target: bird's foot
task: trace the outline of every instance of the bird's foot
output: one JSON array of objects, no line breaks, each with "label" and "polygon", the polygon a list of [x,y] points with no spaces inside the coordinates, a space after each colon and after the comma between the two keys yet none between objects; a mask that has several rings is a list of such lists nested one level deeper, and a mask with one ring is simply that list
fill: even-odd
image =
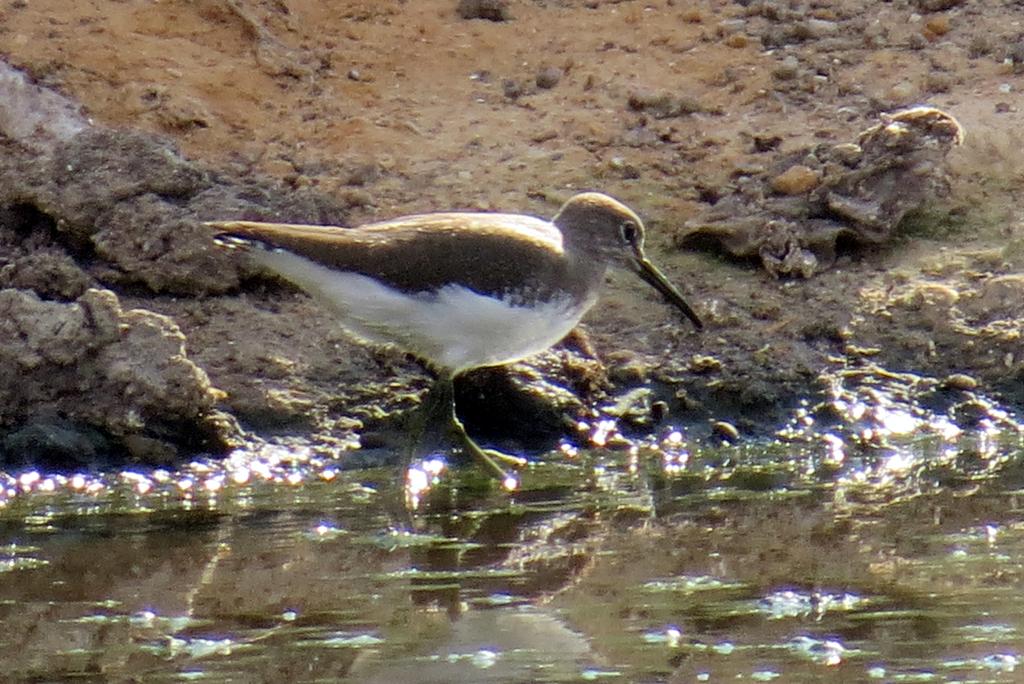
[{"label": "bird's foot", "polygon": [[497,450],[480,447],[465,431],[459,422],[456,426],[456,431],[464,448],[475,459],[497,476],[506,490],[513,491],[519,487],[519,475],[513,470],[524,467],[529,463],[526,459],[505,453]]}]

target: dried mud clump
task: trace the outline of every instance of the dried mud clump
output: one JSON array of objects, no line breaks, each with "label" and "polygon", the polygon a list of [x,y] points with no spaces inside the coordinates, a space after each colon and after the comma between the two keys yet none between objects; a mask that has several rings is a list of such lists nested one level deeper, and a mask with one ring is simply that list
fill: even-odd
[{"label": "dried mud clump", "polygon": [[772,275],[808,277],[831,266],[835,259],[837,241],[844,237],[861,244],[884,244],[907,213],[921,208],[933,199],[948,194],[949,183],[944,159],[952,148],[962,142],[963,130],[951,115],[932,107],[918,107],[882,116],[882,122],[862,132],[856,143],[822,145],[782,157],[771,169],[759,175],[741,177],[729,194],[701,217],[688,223],[687,229],[676,238],[679,244],[710,243],[739,258],[757,258]]},{"label": "dried mud clump", "polygon": [[106,437],[77,458],[107,450],[127,451],[137,462],[164,463],[173,459],[180,451],[222,451],[232,431],[229,421],[213,409],[221,394],[211,386],[206,374],[186,357],[184,337],[170,318],[144,310],[123,311],[114,292],[91,288],[73,303],[43,301],[31,292],[7,288],[0,291],[0,425],[10,430],[2,443],[5,461],[39,462],[37,451],[54,451],[53,436],[68,432],[73,425],[79,442],[93,429]]},{"label": "dried mud clump", "polygon": [[[184,337],[172,318],[140,308],[124,311],[116,294],[141,306],[187,316],[198,296],[225,292],[237,287],[251,268],[214,247],[202,220],[226,217],[332,223],[344,222],[347,206],[309,190],[291,189],[251,178],[219,174],[184,158],[169,140],[140,131],[93,127],[77,113],[77,106],[0,62],[0,433],[0,461],[69,467],[129,458],[159,464],[195,453],[222,450],[236,429],[213,408],[224,395],[212,388],[205,372],[184,355]],[[202,349],[193,358],[202,363]]]},{"label": "dried mud clump", "polygon": [[[278,219],[337,222],[344,217],[344,206],[332,204],[308,192],[284,193],[254,183],[224,179],[181,157],[168,141],[144,132],[90,127],[52,145],[44,153],[0,136],[0,206],[49,218],[56,242],[82,262],[88,262],[89,274],[104,285],[142,287],[152,292],[191,295],[227,291],[239,283],[239,263],[214,247],[201,220],[223,216],[259,216],[269,220]],[[0,222],[0,233],[11,230],[9,223]]]}]

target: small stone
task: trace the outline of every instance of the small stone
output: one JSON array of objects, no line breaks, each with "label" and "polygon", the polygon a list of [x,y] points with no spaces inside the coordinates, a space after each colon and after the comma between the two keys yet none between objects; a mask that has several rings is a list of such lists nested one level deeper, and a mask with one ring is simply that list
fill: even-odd
[{"label": "small stone", "polygon": [[921,33],[914,33],[909,36],[907,43],[909,48],[915,50],[921,50],[928,46],[928,41]]},{"label": "small stone", "polygon": [[336,192],[336,196],[348,207],[365,207],[374,205],[373,195],[364,189],[356,187],[339,188]]},{"label": "small stone", "polygon": [[936,93],[945,93],[950,91],[954,83],[954,79],[950,74],[940,72],[938,73],[929,73],[926,79],[926,88],[929,92]]},{"label": "small stone", "polygon": [[992,53],[994,49],[992,38],[987,35],[982,34],[980,35],[972,36],[969,42],[967,50],[968,57],[972,59],[976,59]]},{"label": "small stone", "polygon": [[563,70],[557,67],[548,66],[541,69],[536,75],[535,80],[537,87],[543,89],[550,89],[555,87],[560,81],[564,74]]},{"label": "small stone", "polygon": [[782,60],[780,64],[775,67],[772,72],[773,77],[779,80],[790,80],[796,77],[799,72],[799,62],[795,56],[789,55]]},{"label": "small stone", "polygon": [[978,386],[978,381],[974,378],[966,374],[956,373],[946,377],[943,382],[943,386],[948,389],[963,391],[970,391],[975,390]]},{"label": "small stone", "polygon": [[689,371],[696,374],[708,374],[717,372],[721,370],[722,364],[720,360],[713,356],[707,355],[696,354],[691,357],[688,367]]},{"label": "small stone", "polygon": [[716,436],[726,441],[733,442],[738,441],[740,435],[738,429],[730,423],[725,421],[714,421],[711,425],[712,433]]},{"label": "small stone", "polygon": [[641,385],[648,381],[649,368],[642,358],[632,353],[620,352],[609,357],[608,376],[611,381],[617,385],[627,387]]},{"label": "small stone", "polygon": [[456,10],[459,17],[463,19],[482,19],[497,22],[508,21],[511,17],[507,0],[460,0]]},{"label": "small stone", "polygon": [[945,11],[953,8],[963,3],[966,0],[915,0],[914,3],[920,10],[927,12]]},{"label": "small stone", "polygon": [[629,107],[635,111],[647,112],[659,119],[664,118],[678,117],[703,111],[702,105],[694,98],[686,96],[676,95],[669,91],[638,91],[631,94],[628,101]]},{"label": "small stone", "polygon": [[839,24],[833,21],[818,19],[809,19],[805,25],[806,33],[812,38],[821,38],[834,35],[839,32]]},{"label": "small stone", "polygon": [[951,29],[951,23],[949,17],[945,15],[940,15],[929,18],[924,25],[924,32],[933,36],[942,36],[948,33]]},{"label": "small stone", "polygon": [[776,150],[782,142],[783,139],[779,136],[775,135],[754,135],[753,140],[753,148],[755,152],[762,153]]},{"label": "small stone", "polygon": [[744,33],[736,33],[728,36],[724,41],[726,46],[733,48],[743,48],[749,46],[750,40]]},{"label": "small stone", "polygon": [[1007,49],[1004,63],[1009,66],[1011,71],[1016,74],[1024,71],[1024,40],[1019,40]]},{"label": "small stone", "polygon": [[891,100],[897,103],[902,103],[909,102],[917,98],[918,90],[914,84],[909,81],[905,80],[892,86],[889,92],[889,96]]},{"label": "small stone", "polygon": [[816,187],[820,180],[819,174],[814,170],[806,166],[797,164],[792,166],[771,180],[770,185],[774,192],[785,195],[796,195],[805,193]]},{"label": "small stone", "polygon": [[524,94],[525,90],[521,83],[513,79],[505,79],[502,83],[503,93],[506,98],[515,100]]},{"label": "small stone", "polygon": [[852,167],[859,163],[863,155],[863,150],[859,145],[852,143],[843,143],[835,145],[831,148],[830,153],[831,158],[834,159],[847,166]]},{"label": "small stone", "polygon": [[747,23],[745,20],[739,19],[732,19],[720,22],[716,28],[718,34],[724,36],[744,31],[746,27]]},{"label": "small stone", "polygon": [[537,143],[541,143],[558,138],[558,131],[554,129],[543,129],[531,135],[530,138],[531,142]]}]

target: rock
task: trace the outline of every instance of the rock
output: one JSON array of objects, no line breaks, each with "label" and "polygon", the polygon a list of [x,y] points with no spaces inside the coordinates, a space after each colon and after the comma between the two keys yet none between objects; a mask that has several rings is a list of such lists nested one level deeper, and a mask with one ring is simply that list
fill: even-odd
[{"label": "rock", "polygon": [[37,152],[48,150],[58,141],[67,140],[88,127],[87,118],[81,114],[81,106],[51,89],[37,85],[21,71],[0,60],[0,135],[18,141]]},{"label": "rock", "polygon": [[525,93],[525,89],[520,81],[512,79],[505,79],[502,83],[502,87],[504,96],[509,99],[517,99]]},{"label": "rock", "polygon": [[183,334],[168,317],[140,309],[123,311],[116,295],[108,290],[90,289],[72,303],[46,302],[27,290],[0,289],[0,425],[24,429],[36,414],[58,415],[75,424],[94,429],[128,450],[128,437],[148,438],[152,454],[152,445],[159,442],[161,454],[224,450],[231,436],[230,429],[213,410],[221,394],[211,386],[205,373],[186,357]]},{"label": "rock", "polygon": [[944,15],[939,15],[928,19],[925,23],[924,28],[926,35],[939,36],[947,35],[951,29],[951,22],[948,16]]},{"label": "rock", "polygon": [[787,55],[772,71],[773,77],[779,80],[790,80],[795,78],[799,73],[799,62],[796,57],[792,55]]},{"label": "rock", "polygon": [[736,257],[758,257],[772,274],[809,276],[835,262],[836,241],[844,235],[861,244],[879,244],[886,241],[907,213],[949,192],[949,180],[945,162],[948,152],[963,141],[963,131],[956,119],[938,109],[924,106],[881,115],[881,122],[862,132],[855,143],[826,144],[788,154],[763,173],[743,177],[731,195],[724,195],[704,216],[687,223],[687,230],[677,237],[678,244],[711,240]]},{"label": "rock", "polygon": [[10,466],[27,467],[49,471],[66,471],[84,469],[100,465],[103,453],[111,451],[112,445],[99,431],[86,425],[79,425],[58,415],[36,415],[26,424],[0,438],[0,461]]},{"label": "rock", "polygon": [[711,425],[712,434],[724,441],[732,443],[738,441],[740,434],[737,428],[731,423],[724,421],[713,421]]},{"label": "rock", "polygon": [[47,298],[66,300],[73,300],[84,293],[94,282],[74,261],[66,252],[56,248],[43,248],[14,258],[0,269],[0,288],[30,289]]},{"label": "rock", "polygon": [[537,87],[543,89],[550,89],[555,87],[564,75],[564,71],[558,67],[548,66],[541,69],[536,75],[535,80]]},{"label": "rock", "polygon": [[724,43],[729,47],[738,49],[747,47],[750,43],[749,37],[742,33],[734,33],[725,38]]},{"label": "rock", "polygon": [[771,179],[770,184],[771,189],[779,194],[790,195],[795,195],[807,193],[818,185],[820,181],[820,173],[804,165],[797,164],[790,167],[780,174]]},{"label": "rock", "polygon": [[457,15],[463,19],[483,19],[496,22],[503,22],[511,19],[507,0],[460,0],[456,10]]},{"label": "rock", "polygon": [[812,38],[821,38],[835,35],[839,32],[840,28],[839,24],[833,21],[811,18],[806,21],[804,25],[807,35]]},{"label": "rock", "polygon": [[965,0],[913,0],[913,4],[917,6],[921,10],[927,12],[945,11],[963,4]]},{"label": "rock", "polygon": [[974,378],[966,374],[960,373],[955,373],[946,377],[942,383],[945,388],[960,391],[974,391],[978,386],[978,381]]},{"label": "rock", "polygon": [[[340,223],[346,212],[336,199],[328,199],[309,191],[287,191],[253,183],[231,183],[184,159],[168,141],[148,133],[89,127],[64,140],[57,140],[43,153],[14,141],[0,142],[0,211],[31,212],[36,223],[43,223],[55,252],[71,253],[91,252],[89,270],[74,276],[72,264],[48,260],[46,268],[60,270],[60,285],[47,284],[18,267],[7,275],[8,284],[31,287],[66,297],[81,295],[82,284],[91,277],[107,285],[142,286],[155,293],[196,294],[222,292],[237,286],[241,276],[250,270],[246,264],[216,248],[201,220],[230,217],[315,223]],[[0,214],[0,243],[19,244],[16,228]]]},{"label": "rock", "polygon": [[899,104],[909,102],[913,100],[918,96],[919,88],[912,82],[908,80],[904,80],[891,86],[888,91],[887,96],[893,103]]},{"label": "rock", "polygon": [[696,99],[683,95],[678,95],[670,91],[663,90],[653,91],[641,90],[631,94],[628,101],[629,107],[635,111],[649,113],[656,118],[661,119],[683,116],[703,111],[703,107]]}]

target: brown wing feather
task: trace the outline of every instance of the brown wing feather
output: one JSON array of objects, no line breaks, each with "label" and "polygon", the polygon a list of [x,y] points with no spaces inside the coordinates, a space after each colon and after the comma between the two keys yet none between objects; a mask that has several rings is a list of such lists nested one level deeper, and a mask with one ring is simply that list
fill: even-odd
[{"label": "brown wing feather", "polygon": [[[558,231],[544,222],[526,217],[513,217],[523,223],[516,228],[516,239],[510,241],[508,232],[495,228],[493,214],[432,214],[352,228],[232,221],[208,223],[222,236],[257,242],[272,248],[284,249],[329,267],[375,277],[391,286],[406,292],[432,291],[454,282],[465,285],[478,292],[498,293],[527,300],[552,294],[550,283],[562,281],[571,269],[578,267],[562,253]],[[572,293],[581,296],[591,281],[585,278]]]}]

